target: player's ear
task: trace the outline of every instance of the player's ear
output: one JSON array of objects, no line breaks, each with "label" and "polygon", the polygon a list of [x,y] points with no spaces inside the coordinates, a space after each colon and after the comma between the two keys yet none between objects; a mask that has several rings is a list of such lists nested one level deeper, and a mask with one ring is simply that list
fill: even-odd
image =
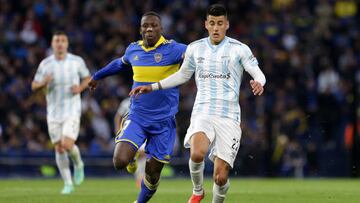
[{"label": "player's ear", "polygon": [[229,28],[229,21],[227,19],[226,24],[226,30],[230,29]]},{"label": "player's ear", "polygon": [[208,29],[208,21],[206,19],[204,23],[206,29]]}]

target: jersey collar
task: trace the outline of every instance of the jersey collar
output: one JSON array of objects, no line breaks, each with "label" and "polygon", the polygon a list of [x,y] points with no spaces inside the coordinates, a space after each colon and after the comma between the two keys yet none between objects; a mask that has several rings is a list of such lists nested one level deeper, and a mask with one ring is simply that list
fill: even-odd
[{"label": "jersey collar", "polygon": [[207,37],[207,40],[206,40],[209,47],[214,51],[218,49],[224,45],[228,40],[228,38],[226,35],[223,40],[217,45],[215,45],[211,44],[210,37]]},{"label": "jersey collar", "polygon": [[145,52],[150,52],[148,51],[154,50],[159,46],[165,41],[165,38],[161,35],[158,41],[155,45],[156,46],[146,48],[143,43],[145,42],[142,40],[139,41],[139,44],[141,47]]}]

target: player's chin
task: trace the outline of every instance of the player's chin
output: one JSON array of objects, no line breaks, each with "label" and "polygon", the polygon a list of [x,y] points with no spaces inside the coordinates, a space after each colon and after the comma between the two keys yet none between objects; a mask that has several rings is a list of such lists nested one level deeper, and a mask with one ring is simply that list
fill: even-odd
[{"label": "player's chin", "polygon": [[217,43],[221,41],[221,39],[219,35],[213,35],[212,37],[213,41]]},{"label": "player's chin", "polygon": [[153,35],[147,35],[144,37],[148,40],[154,40],[155,36]]}]

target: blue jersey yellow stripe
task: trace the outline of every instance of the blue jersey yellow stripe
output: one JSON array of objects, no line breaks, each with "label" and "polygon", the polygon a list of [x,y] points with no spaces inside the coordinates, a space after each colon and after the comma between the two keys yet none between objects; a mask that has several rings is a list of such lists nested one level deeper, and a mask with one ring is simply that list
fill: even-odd
[{"label": "blue jersey yellow stripe", "polygon": [[[141,85],[146,85],[155,82],[157,82],[175,73],[179,68],[186,50],[186,45],[177,42],[173,40],[167,40],[162,35],[154,47],[145,48],[143,41],[134,42],[128,46],[124,55],[121,60],[123,64],[131,65],[134,74],[133,77],[134,82],[133,84],[133,88]],[[129,114],[129,118],[134,120],[151,122],[163,120],[173,116],[177,113],[178,109],[179,92],[177,87],[169,89],[157,91],[142,95],[136,98],[132,98],[130,110]]]},{"label": "blue jersey yellow stripe", "polygon": [[180,64],[172,64],[174,65],[162,66],[133,66],[133,73],[134,73],[133,77],[134,81],[141,82],[157,82],[173,74],[179,70]]}]

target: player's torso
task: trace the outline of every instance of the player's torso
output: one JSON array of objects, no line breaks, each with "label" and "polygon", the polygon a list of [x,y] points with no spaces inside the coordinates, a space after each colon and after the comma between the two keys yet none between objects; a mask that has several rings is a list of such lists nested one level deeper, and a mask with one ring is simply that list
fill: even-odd
[{"label": "player's torso", "polygon": [[51,74],[53,78],[52,82],[50,83],[50,87],[53,88],[58,89],[58,90],[62,89],[65,91],[69,91],[67,90],[69,89],[65,87],[70,87],[74,85],[78,85],[80,80],[80,76],[78,72],[78,70],[79,62],[72,56],[74,55],[67,54],[66,58],[63,60],[56,60],[54,59],[46,65],[47,73],[47,74]]},{"label": "player's torso", "polygon": [[194,61],[196,66],[195,77],[199,89],[204,87],[207,91],[203,92],[209,92],[213,97],[221,99],[227,98],[230,94],[234,93],[238,95],[243,72],[243,68],[240,64],[240,58],[236,49],[237,48],[227,41],[225,41],[221,44],[213,48],[205,38],[202,42],[198,43],[194,53]]},{"label": "player's torso", "polygon": [[[131,49],[127,55],[127,59],[131,64],[134,74],[133,78],[134,80],[133,88],[141,85],[145,85],[160,81],[178,71],[181,61],[181,56],[186,48],[183,44],[183,49],[178,49],[177,44],[172,44],[172,41],[164,41],[162,44],[154,49],[145,51],[143,47],[138,44],[133,45]],[[178,88],[171,88],[165,90],[155,91],[148,94],[144,94],[135,99],[132,99],[129,117],[133,119],[135,115],[140,120],[157,121],[166,119],[175,115],[177,111],[179,94]]]},{"label": "player's torso", "polygon": [[134,81],[139,82],[157,82],[163,79],[176,72],[179,68],[180,64],[179,60],[174,57],[174,54],[170,44],[164,44],[153,50],[145,51],[139,46],[134,47],[130,53],[128,57],[132,67],[134,74],[134,78],[133,76]]},{"label": "player's torso", "polygon": [[64,60],[57,60],[53,59],[45,65],[46,70],[46,74],[52,74],[53,80],[49,84],[47,91],[46,97],[47,101],[47,107],[48,119],[56,120],[60,120],[73,115],[80,116],[80,108],[81,102],[79,94],[73,94],[71,89],[73,85],[79,85],[80,80],[80,76],[78,71],[79,63],[77,59],[72,54],[68,54]]},{"label": "player's torso", "polygon": [[239,118],[240,110],[238,104],[240,86],[243,73],[243,68],[240,62],[240,57],[238,53],[238,47],[229,42],[229,38],[225,40],[217,46],[212,46],[208,40],[209,39],[204,39],[197,43],[193,56],[194,62],[196,67],[195,78],[198,90],[194,107],[195,112],[199,112],[228,117],[238,120]]}]

